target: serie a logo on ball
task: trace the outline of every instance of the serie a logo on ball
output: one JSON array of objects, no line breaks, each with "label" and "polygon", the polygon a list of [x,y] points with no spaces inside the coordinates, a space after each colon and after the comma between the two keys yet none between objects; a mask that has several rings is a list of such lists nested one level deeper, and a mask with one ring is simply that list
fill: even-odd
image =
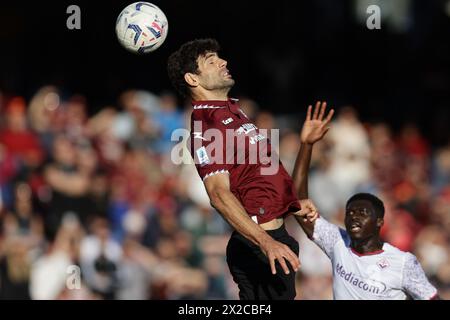
[{"label": "serie a logo on ball", "polygon": [[125,7],[119,15],[116,22],[116,34],[119,41],[123,47],[132,52],[140,54],[148,53],[156,50],[163,44],[167,36],[168,30],[168,21],[163,11],[154,4],[146,2],[136,2]]}]

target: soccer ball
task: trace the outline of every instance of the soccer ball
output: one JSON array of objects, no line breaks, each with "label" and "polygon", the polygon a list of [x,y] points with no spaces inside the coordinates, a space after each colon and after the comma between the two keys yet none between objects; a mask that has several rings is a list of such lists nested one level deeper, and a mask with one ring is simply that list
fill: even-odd
[{"label": "soccer ball", "polygon": [[162,10],[152,3],[144,2],[136,2],[125,7],[119,15],[116,22],[116,34],[121,45],[125,47],[126,49],[135,53],[143,54],[151,52],[155,50],[161,46],[165,40],[168,32],[168,22],[166,17]]}]

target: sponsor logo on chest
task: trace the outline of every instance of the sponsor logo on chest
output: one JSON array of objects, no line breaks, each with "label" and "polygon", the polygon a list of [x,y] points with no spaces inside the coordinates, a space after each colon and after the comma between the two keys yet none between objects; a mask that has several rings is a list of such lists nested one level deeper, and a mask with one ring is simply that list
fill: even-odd
[{"label": "sponsor logo on chest", "polygon": [[386,284],[378,279],[367,279],[358,274],[354,273],[353,271],[349,271],[345,270],[341,264],[337,263],[335,270],[335,277],[339,277],[346,282],[351,285],[355,288],[364,292],[376,295],[381,295],[385,294],[388,288]]},{"label": "sponsor logo on chest", "polygon": [[224,120],[222,120],[222,123],[225,125],[227,125],[231,123],[232,121],[233,123],[233,119],[231,117],[229,118],[228,118]]}]

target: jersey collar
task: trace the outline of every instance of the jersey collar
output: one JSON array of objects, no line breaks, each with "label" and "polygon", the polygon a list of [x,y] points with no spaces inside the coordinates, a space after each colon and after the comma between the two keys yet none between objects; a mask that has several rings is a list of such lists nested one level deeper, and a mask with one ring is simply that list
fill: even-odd
[{"label": "jersey collar", "polygon": [[200,109],[210,107],[210,108],[215,107],[226,107],[231,105],[235,105],[240,100],[232,98],[230,98],[226,100],[202,100],[192,101],[192,106],[196,109]]},{"label": "jersey collar", "polygon": [[[384,252],[384,249],[382,249],[370,252],[364,253],[360,253],[355,250],[351,247],[350,246],[350,250],[356,255],[360,257],[365,256],[376,255]],[[384,248],[384,243],[383,246]]]},{"label": "jersey collar", "polygon": [[215,109],[228,108],[230,112],[231,112],[239,116],[239,117],[243,117],[242,112],[240,110],[238,102],[239,100],[240,99],[230,98],[226,100],[204,100],[192,101],[192,105],[194,110],[203,109]]}]

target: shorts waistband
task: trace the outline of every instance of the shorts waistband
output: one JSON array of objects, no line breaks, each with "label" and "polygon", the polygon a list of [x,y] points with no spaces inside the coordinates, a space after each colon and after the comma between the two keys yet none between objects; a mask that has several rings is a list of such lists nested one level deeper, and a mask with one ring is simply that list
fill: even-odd
[{"label": "shorts waistband", "polygon": [[287,232],[287,231],[285,227],[285,223],[284,223],[277,229],[269,230],[265,230],[267,233],[273,237],[275,237],[283,234]]}]

